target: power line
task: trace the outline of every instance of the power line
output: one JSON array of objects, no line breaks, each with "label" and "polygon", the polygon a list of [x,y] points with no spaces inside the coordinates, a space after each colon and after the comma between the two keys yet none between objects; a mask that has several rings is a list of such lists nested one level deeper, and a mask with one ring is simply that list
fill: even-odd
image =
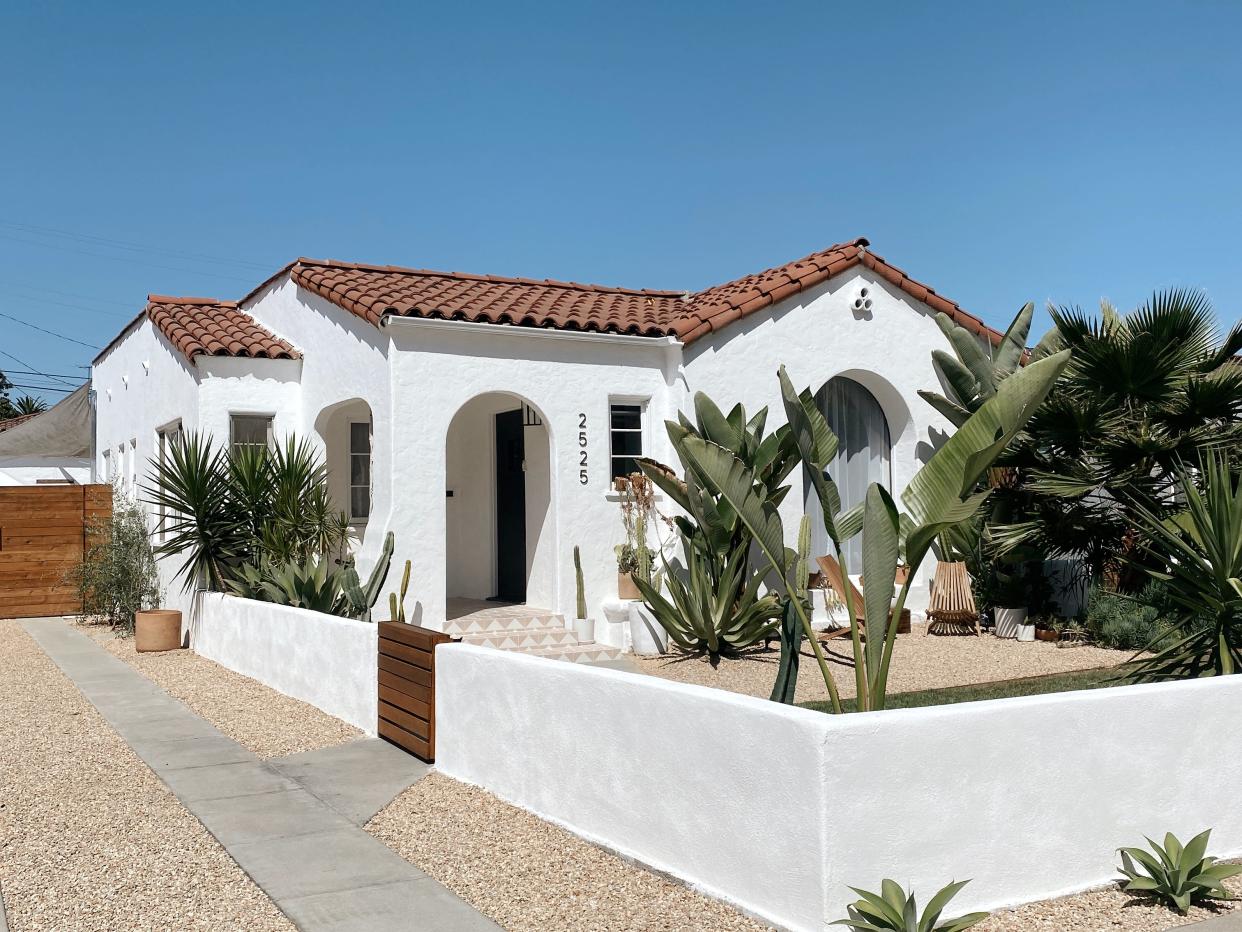
[{"label": "power line", "polygon": [[0,374],[4,374],[8,375],[12,374],[40,376],[55,378],[63,377],[66,378],[73,378],[78,377],[71,374],[55,374],[29,369],[15,369],[11,368],[0,369]]},{"label": "power line", "polygon": [[0,225],[23,233],[46,236],[59,236],[87,244],[154,254],[176,259],[246,267],[251,269],[266,270],[266,265],[255,261],[216,256],[208,254],[171,250],[99,235],[58,229],[29,224],[0,221]]},{"label": "power line", "polygon": [[[48,243],[0,233],[0,238],[29,245],[34,245],[84,256],[104,259],[110,261],[118,261],[121,257],[90,251],[71,248],[62,244]],[[249,285],[253,284],[253,278],[242,278],[217,272],[190,268],[169,266],[138,259],[130,259],[129,261],[152,268],[224,279]]]},{"label": "power line", "polygon": [[77,390],[76,388],[64,388],[52,386],[45,386],[33,385],[22,383],[10,383],[13,387],[36,391],[45,391],[65,393],[71,393]]},{"label": "power line", "polygon": [[[35,368],[29,363],[4,350],[0,350],[0,355],[13,360],[23,366],[32,369]],[[75,384],[66,379],[56,376],[48,376],[67,385],[71,385]]]},{"label": "power line", "polygon": [[57,332],[43,328],[7,314],[0,312],[0,318],[4,318],[32,329],[60,339],[92,349],[98,350],[100,347],[96,345],[87,343]]}]

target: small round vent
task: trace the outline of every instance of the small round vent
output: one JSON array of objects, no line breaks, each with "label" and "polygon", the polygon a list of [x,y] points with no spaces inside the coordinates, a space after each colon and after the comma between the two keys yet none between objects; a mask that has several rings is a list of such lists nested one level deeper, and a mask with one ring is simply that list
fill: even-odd
[{"label": "small round vent", "polygon": [[869,295],[869,289],[866,287],[862,287],[859,292],[853,303],[854,309],[858,311],[870,311],[872,308],[872,300]]}]

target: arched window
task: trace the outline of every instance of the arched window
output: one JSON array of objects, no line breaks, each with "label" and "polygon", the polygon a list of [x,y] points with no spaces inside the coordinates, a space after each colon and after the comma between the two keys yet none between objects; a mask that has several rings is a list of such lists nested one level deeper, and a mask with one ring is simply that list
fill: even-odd
[{"label": "arched window", "polygon": [[[862,503],[869,485],[877,481],[891,491],[891,440],[887,421],[879,402],[865,387],[849,378],[835,377],[824,385],[815,396],[816,403],[839,440],[838,452],[827,471],[839,490],[843,510]],[[813,486],[807,483],[806,508],[812,523],[812,557],[833,552],[822,522],[820,505]],[[844,552],[848,571],[852,574],[862,573],[862,541],[860,534],[844,545]]]}]

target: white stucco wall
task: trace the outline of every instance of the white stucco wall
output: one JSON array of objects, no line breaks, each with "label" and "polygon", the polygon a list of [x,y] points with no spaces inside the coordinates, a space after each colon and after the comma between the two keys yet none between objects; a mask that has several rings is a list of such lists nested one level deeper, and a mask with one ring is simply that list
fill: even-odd
[{"label": "white stucco wall", "polygon": [[67,480],[77,484],[86,484],[92,481],[92,466],[90,458],[62,457],[13,457],[5,456],[0,458],[0,486],[27,485],[36,485],[42,480],[62,482]]},{"label": "white stucco wall", "polygon": [[202,593],[189,623],[191,648],[199,654],[285,694],[308,703],[373,735],[377,724],[378,629],[375,624],[220,594]]},{"label": "white stucco wall", "polygon": [[952,905],[959,912],[1018,904],[1102,885],[1116,877],[1116,848],[1171,830],[1184,839],[1212,827],[1212,854],[1242,856],[1242,810],[1234,804],[1242,766],[1234,750],[1242,740],[1242,725],[1233,711],[1242,699],[1242,677],[1096,690],[930,708],[833,716],[698,686],[465,645],[443,645],[437,655],[437,768],[789,929],[817,929],[844,916],[852,885],[875,890],[886,876],[913,886],[922,902],[951,879],[974,878]]}]

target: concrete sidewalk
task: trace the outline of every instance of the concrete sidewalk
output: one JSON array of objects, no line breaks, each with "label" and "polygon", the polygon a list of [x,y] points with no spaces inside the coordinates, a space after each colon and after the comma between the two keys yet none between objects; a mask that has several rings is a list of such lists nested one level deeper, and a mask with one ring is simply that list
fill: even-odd
[{"label": "concrete sidewalk", "polygon": [[391,930],[496,930],[494,923],[362,829],[360,825],[427,770],[417,760],[375,739],[265,762],[226,736],[129,666],[59,619],[22,621],[25,629],[130,746],[289,918],[304,932],[387,932]]}]

